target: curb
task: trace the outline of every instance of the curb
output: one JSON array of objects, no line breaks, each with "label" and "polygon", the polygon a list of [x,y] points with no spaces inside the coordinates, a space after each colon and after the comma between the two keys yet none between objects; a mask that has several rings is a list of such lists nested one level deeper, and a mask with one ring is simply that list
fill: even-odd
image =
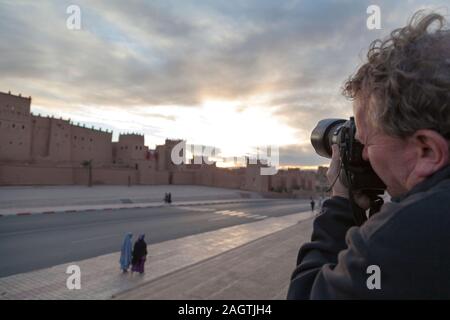
[{"label": "curb", "polygon": [[167,207],[174,206],[172,207],[183,206],[200,206],[205,205],[228,204],[235,204],[242,203],[257,202],[270,201],[270,199],[254,199],[250,200],[246,200],[242,201],[233,200],[227,201],[225,200],[217,202],[206,202],[192,203],[182,204],[184,203],[162,204],[150,205],[146,204],[142,205],[138,205],[133,207],[125,207],[109,208],[111,207],[103,208],[93,208],[77,209],[63,210],[59,211],[57,210],[53,211],[31,212],[21,212],[13,214],[0,214],[0,217],[13,216],[26,216],[42,214],[50,215],[51,214],[71,213],[90,212],[94,212],[107,211],[127,209],[137,209],[156,208]]}]

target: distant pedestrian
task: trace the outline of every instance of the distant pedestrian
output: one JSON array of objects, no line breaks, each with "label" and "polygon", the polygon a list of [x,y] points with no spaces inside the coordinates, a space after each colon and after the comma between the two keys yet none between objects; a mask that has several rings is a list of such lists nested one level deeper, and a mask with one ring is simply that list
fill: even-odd
[{"label": "distant pedestrian", "polygon": [[121,248],[120,265],[121,269],[124,273],[127,272],[132,260],[132,233],[128,233],[125,237]]},{"label": "distant pedestrian", "polygon": [[172,202],[171,193],[168,193],[168,203],[170,204]]},{"label": "distant pedestrian", "polygon": [[311,199],[310,205],[311,203],[311,211],[314,212],[315,202],[313,198],[311,196],[310,201]]},{"label": "distant pedestrian", "polygon": [[144,267],[146,259],[147,253],[147,245],[145,241],[144,240],[145,236],[146,235],[142,234],[135,243],[132,255],[132,272],[135,272],[144,273]]},{"label": "distant pedestrian", "polygon": [[168,193],[165,193],[164,200],[165,203],[168,203]]}]

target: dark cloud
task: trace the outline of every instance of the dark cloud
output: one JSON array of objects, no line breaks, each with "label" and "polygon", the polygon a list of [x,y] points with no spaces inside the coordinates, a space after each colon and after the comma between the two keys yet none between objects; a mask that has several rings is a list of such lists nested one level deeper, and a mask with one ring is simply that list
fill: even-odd
[{"label": "dark cloud", "polygon": [[45,80],[45,87],[66,87],[67,99],[90,103],[109,104],[116,101],[126,105],[143,104],[169,104],[192,105],[199,103],[204,95],[209,95],[235,99],[258,93],[266,88],[273,90],[285,90],[314,84],[324,74],[311,62],[317,48],[326,48],[338,43],[336,25],[342,27],[351,22],[347,21],[349,5],[323,2],[300,4],[293,2],[287,2],[281,5],[272,1],[247,2],[244,6],[234,1],[208,3],[178,2],[109,1],[101,3],[79,2],[82,12],[82,30],[73,32],[66,29],[64,3],[47,2],[42,5],[17,6],[12,2],[6,3],[2,9],[2,32],[6,38],[1,47],[3,54],[1,60],[4,77]]},{"label": "dark cloud", "polygon": [[[340,96],[340,88],[344,80],[355,71],[364,56],[364,51],[372,40],[388,33],[392,28],[402,26],[410,15],[425,3],[421,1],[323,1],[224,0],[210,1],[187,0],[137,1],[38,1],[5,1],[0,4],[0,90],[10,90],[33,96],[37,101],[51,109],[63,108],[67,111],[81,105],[94,105],[105,110],[119,106],[131,112],[139,107],[169,105],[196,107],[206,98],[240,100],[259,95],[270,96],[266,102],[267,108],[288,125],[298,130],[299,139],[305,141],[308,133],[321,117],[347,117],[351,112],[350,104]],[[366,7],[378,3],[382,11],[383,31],[369,31],[366,27]],[[71,31],[66,28],[66,7],[77,3],[82,9],[82,31]],[[307,161],[315,159],[310,149],[289,148],[289,158]],[[436,0],[425,4],[438,8],[449,4]],[[244,104],[238,111],[246,109]]]}]

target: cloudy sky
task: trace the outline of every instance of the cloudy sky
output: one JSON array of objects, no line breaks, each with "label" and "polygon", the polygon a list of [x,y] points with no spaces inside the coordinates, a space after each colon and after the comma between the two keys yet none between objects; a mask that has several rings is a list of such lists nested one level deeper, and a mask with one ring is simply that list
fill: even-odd
[{"label": "cloudy sky", "polygon": [[[32,96],[32,112],[69,118],[73,121],[113,130],[115,140],[121,132],[136,132],[145,134],[146,145],[153,147],[164,142],[165,138],[183,138],[189,143],[219,147],[224,156],[251,154],[256,146],[275,145],[280,148],[281,165],[312,166],[327,164],[328,160],[315,155],[309,141],[310,133],[319,119],[330,117],[349,117],[352,104],[339,94],[343,82],[363,61],[367,47],[374,38],[384,37],[394,28],[401,27],[417,9],[428,8],[448,15],[449,1],[369,1],[273,0],[237,1],[231,0],[67,1],[40,1],[0,0],[0,91]],[[366,25],[368,6],[376,4],[381,8],[381,30],[369,30]],[[81,30],[67,29],[67,8],[74,4],[81,8]]]}]

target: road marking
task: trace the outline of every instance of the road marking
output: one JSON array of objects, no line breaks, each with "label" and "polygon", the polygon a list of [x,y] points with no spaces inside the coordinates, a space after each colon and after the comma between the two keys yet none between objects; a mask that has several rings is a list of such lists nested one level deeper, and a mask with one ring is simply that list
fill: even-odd
[{"label": "road marking", "polygon": [[267,216],[255,214],[251,214],[247,216],[250,218],[254,218],[259,219],[262,217],[263,218],[267,218]]},{"label": "road marking", "polygon": [[206,212],[210,212],[215,210],[211,208],[192,207],[189,207],[179,206],[175,208],[186,211],[191,211]]},{"label": "road marking", "polygon": [[268,217],[266,216],[258,216],[260,217],[255,217],[255,219],[260,220],[265,219]]},{"label": "road marking", "polygon": [[70,242],[72,243],[72,244],[91,241],[102,239],[114,237],[118,237],[120,235],[114,234],[116,235],[110,235],[98,237],[91,238],[78,240]]},{"label": "road marking", "polygon": [[229,218],[226,216],[220,216],[210,219],[206,220],[208,221],[214,221],[223,220]]},{"label": "road marking", "polygon": [[268,217],[264,215],[252,214],[239,211],[225,210],[220,210],[222,211],[217,211],[213,213],[218,214],[226,216],[232,216],[246,218],[260,220],[265,219]]}]

